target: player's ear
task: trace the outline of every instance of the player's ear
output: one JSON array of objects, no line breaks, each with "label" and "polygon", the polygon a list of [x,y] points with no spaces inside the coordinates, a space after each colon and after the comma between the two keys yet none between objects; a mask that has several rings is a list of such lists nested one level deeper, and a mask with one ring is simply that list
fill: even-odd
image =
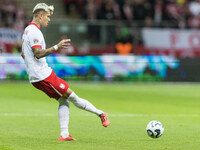
[{"label": "player's ear", "polygon": [[41,20],[43,16],[43,12],[41,12],[40,14],[40,18]]},{"label": "player's ear", "polygon": [[39,19],[42,19],[44,12],[45,11],[40,11],[38,15]]}]

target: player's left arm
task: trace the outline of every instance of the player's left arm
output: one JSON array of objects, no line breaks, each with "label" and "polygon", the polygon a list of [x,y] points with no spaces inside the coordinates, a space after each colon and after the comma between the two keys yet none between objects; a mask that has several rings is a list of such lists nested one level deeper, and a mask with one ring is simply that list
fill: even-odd
[{"label": "player's left arm", "polygon": [[38,59],[42,58],[43,57],[47,56],[55,52],[56,50],[52,47],[48,49],[43,49],[39,47],[36,47],[32,49],[33,52],[35,57]]},{"label": "player's left arm", "polygon": [[67,48],[70,44],[71,39],[70,41],[70,39],[66,39],[61,41],[56,45],[47,49],[42,49],[41,47],[37,47],[33,48],[32,49],[33,52],[35,57],[38,59],[39,59],[41,58],[49,55],[62,48]]}]

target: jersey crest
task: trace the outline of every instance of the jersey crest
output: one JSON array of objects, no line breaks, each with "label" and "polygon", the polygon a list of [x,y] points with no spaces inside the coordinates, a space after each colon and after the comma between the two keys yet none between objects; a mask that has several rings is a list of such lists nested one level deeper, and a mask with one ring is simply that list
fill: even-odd
[{"label": "jersey crest", "polygon": [[62,82],[59,87],[62,89],[66,88],[65,87],[65,86]]},{"label": "jersey crest", "polygon": [[35,39],[33,40],[34,44],[40,43],[39,42],[39,40],[37,39]]}]

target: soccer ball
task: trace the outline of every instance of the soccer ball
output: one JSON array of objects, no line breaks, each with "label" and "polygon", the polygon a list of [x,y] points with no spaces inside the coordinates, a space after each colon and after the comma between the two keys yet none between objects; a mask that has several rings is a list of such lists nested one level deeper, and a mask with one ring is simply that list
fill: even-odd
[{"label": "soccer ball", "polygon": [[152,138],[158,138],[163,134],[164,130],[164,128],[161,122],[154,120],[155,121],[150,121],[147,126],[146,129],[148,135]]}]

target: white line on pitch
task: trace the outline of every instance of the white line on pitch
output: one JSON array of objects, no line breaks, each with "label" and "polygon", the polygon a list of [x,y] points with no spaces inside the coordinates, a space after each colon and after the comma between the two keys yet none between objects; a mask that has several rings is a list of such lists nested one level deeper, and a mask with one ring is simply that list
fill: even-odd
[{"label": "white line on pitch", "polygon": [[11,116],[20,117],[24,117],[28,116],[29,117],[30,116],[32,117],[37,116],[35,117],[40,116],[46,116],[44,117],[52,116],[56,116],[54,114],[48,113],[41,114],[37,113],[0,113],[0,116]]},{"label": "white line on pitch", "polygon": [[[200,117],[200,114],[111,114],[113,113],[109,114],[110,117]],[[0,113],[0,116],[6,116],[23,117],[48,117],[57,116],[57,114],[49,113]],[[75,114],[71,113],[71,116],[93,116],[93,114]]]}]

